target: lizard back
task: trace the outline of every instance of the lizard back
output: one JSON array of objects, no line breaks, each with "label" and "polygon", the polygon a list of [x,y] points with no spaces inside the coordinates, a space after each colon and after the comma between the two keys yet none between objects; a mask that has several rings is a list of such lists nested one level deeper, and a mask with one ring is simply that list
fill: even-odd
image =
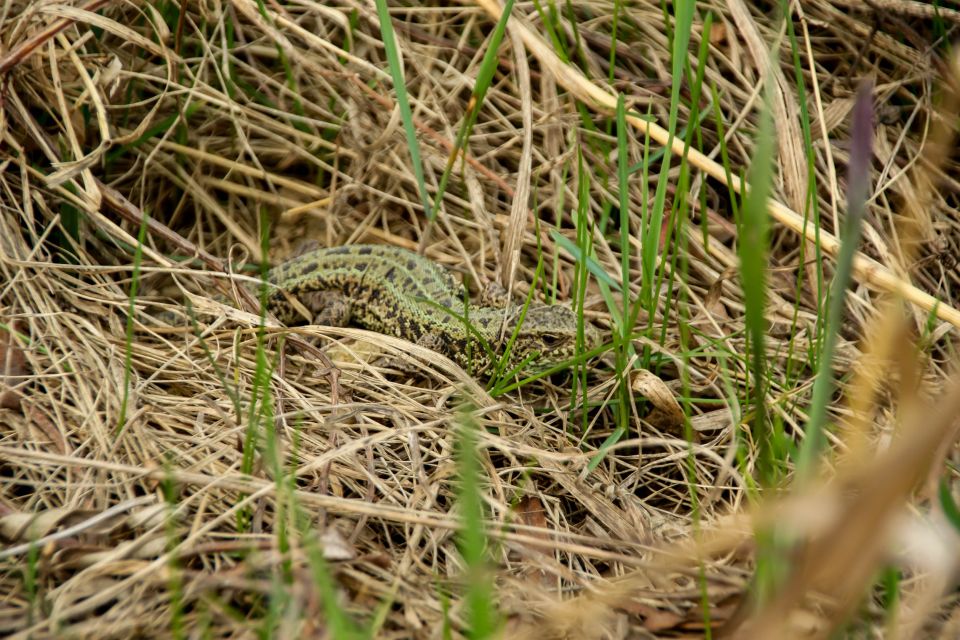
[{"label": "lizard back", "polygon": [[[332,296],[349,308],[349,323],[357,326],[422,344],[442,353],[466,368],[482,369],[491,363],[478,335],[498,354],[504,350],[504,343],[516,327],[521,311],[521,305],[508,304],[505,308],[465,305],[465,289],[453,274],[425,257],[401,248],[384,245],[351,245],[318,249],[293,258],[271,270],[267,280],[277,288],[268,296],[268,307],[282,321],[289,324],[304,320],[287,296],[297,297],[312,313],[318,313],[321,297],[325,302]],[[516,363],[532,353],[545,365],[564,360],[576,354],[578,318],[566,307],[531,303],[511,353],[511,361]],[[587,326],[585,341],[588,349],[596,343],[595,330]]]}]

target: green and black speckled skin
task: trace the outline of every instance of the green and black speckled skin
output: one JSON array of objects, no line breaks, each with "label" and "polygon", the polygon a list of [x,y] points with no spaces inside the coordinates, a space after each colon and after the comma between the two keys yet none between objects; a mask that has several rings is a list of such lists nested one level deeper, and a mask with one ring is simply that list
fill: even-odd
[{"label": "green and black speckled skin", "polygon": [[[268,299],[269,308],[283,323],[294,324],[305,320],[287,298],[291,294],[314,316],[311,320],[337,326],[353,325],[415,342],[445,355],[466,369],[478,371],[490,365],[490,358],[479,342],[458,317],[468,316],[470,323],[499,356],[516,325],[523,306],[512,303],[503,308],[470,305],[464,314],[464,289],[452,274],[426,258],[404,249],[383,245],[353,245],[313,250],[271,269],[268,280],[278,288]],[[577,316],[571,310],[560,306],[531,303],[511,350],[510,363],[512,367],[534,353],[540,354],[524,368],[532,370],[543,369],[576,356]],[[589,350],[600,343],[596,328],[585,324],[585,348]]]}]

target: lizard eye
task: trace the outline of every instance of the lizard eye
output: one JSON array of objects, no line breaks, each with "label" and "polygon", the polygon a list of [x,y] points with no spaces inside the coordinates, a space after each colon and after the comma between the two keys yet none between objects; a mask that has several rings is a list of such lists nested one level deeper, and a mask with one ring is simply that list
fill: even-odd
[{"label": "lizard eye", "polygon": [[560,344],[563,340],[561,336],[552,334],[544,334],[541,336],[541,340],[546,347],[555,347]]}]

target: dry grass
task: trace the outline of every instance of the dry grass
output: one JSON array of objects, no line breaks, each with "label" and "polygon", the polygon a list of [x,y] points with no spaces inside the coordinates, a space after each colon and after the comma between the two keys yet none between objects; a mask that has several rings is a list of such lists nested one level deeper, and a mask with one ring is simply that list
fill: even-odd
[{"label": "dry grass", "polygon": [[[380,637],[443,637],[467,632],[456,450],[464,405],[477,425],[489,548],[504,638],[699,637],[709,630],[744,637],[822,637],[844,621],[861,637],[955,636],[960,628],[950,589],[958,545],[936,496],[939,480],[956,496],[954,359],[958,175],[954,159],[930,144],[950,139],[933,106],[951,73],[938,28],[952,35],[956,12],[930,17],[919,2],[883,2],[884,12],[838,0],[792,6],[813,145],[806,149],[789,40],[778,22],[746,2],[715,3],[706,61],[702,127],[689,183],[671,171],[668,201],[690,194],[682,263],[638,344],[661,357],[655,372],[634,371],[632,428],[593,469],[588,464],[616,426],[612,408],[618,382],[609,357],[593,362],[583,399],[566,379],[551,379],[494,398],[481,383],[429,350],[355,329],[269,327],[258,339],[257,318],[216,301],[218,290],[256,310],[250,295],[231,285],[246,262],[279,262],[308,238],[327,246],[375,241],[418,250],[478,285],[496,279],[526,294],[542,248],[544,279],[562,302],[571,298],[576,263],[550,232],[575,240],[578,149],[590,171],[589,219],[597,223],[617,201],[616,144],[605,95],[623,92],[632,108],[667,123],[672,65],[661,5],[648,2],[621,8],[615,66],[609,69],[612,3],[557,3],[566,45],[580,44],[576,68],[559,63],[534,4],[519,3],[477,125],[431,224],[423,213],[372,3],[266,3],[238,0],[177,4],[7,2],[2,12],[0,198],[0,541],[0,633],[24,637],[236,636],[309,637],[332,633],[306,530],[314,532],[332,573],[336,604]],[[850,110],[861,77],[876,82],[873,190],[836,368],[843,381],[859,373],[832,405],[831,449],[822,477],[774,505],[753,489],[757,451],[749,440],[750,398],[734,223],[713,110],[722,114],[733,183],[750,163],[766,76],[779,143],[772,215],[789,226],[772,228],[769,282],[769,412],[790,438],[802,439],[813,372],[808,363],[819,314],[813,225],[800,240],[810,170],[816,175],[821,249],[830,255],[844,208]],[[494,3],[392,8],[431,196],[448,160],[492,26]],[[771,522],[804,542],[776,559],[788,576],[761,606],[746,598]],[[622,248],[612,232],[593,234],[596,262],[619,282]],[[634,232],[656,188],[656,168],[646,184],[635,174],[628,193]],[[609,334],[611,316],[595,280],[586,293],[585,316]],[[918,303],[940,300],[938,321],[920,306],[894,306],[877,289],[896,289]],[[420,374],[399,376],[379,364],[381,354],[413,358]],[[628,148],[631,163],[643,161],[645,122],[635,118]],[[250,429],[262,429],[251,474],[242,473]],[[194,328],[166,321],[171,311],[184,315],[184,297],[198,311]],[[884,602],[878,581],[887,583],[899,566],[899,599]],[[675,414],[688,383],[691,439]],[[691,40],[691,66],[704,36],[698,15]],[[134,259],[145,212],[141,265]],[[265,384],[260,378],[264,361],[276,364]],[[634,255],[629,280],[642,280]]]}]

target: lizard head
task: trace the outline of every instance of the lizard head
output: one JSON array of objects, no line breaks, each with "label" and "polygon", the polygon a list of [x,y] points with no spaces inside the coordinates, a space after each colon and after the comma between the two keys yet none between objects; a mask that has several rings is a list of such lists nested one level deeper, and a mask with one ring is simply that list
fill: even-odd
[{"label": "lizard head", "polygon": [[[516,366],[532,355],[533,357],[524,367],[524,371],[533,372],[540,371],[561,363],[598,346],[602,343],[599,331],[584,320],[584,338],[583,351],[577,352],[577,339],[579,318],[576,313],[565,307],[554,305],[539,305],[531,304],[528,308],[512,348],[510,356],[510,367]],[[518,308],[515,315],[515,322],[519,320],[522,309]]]}]

